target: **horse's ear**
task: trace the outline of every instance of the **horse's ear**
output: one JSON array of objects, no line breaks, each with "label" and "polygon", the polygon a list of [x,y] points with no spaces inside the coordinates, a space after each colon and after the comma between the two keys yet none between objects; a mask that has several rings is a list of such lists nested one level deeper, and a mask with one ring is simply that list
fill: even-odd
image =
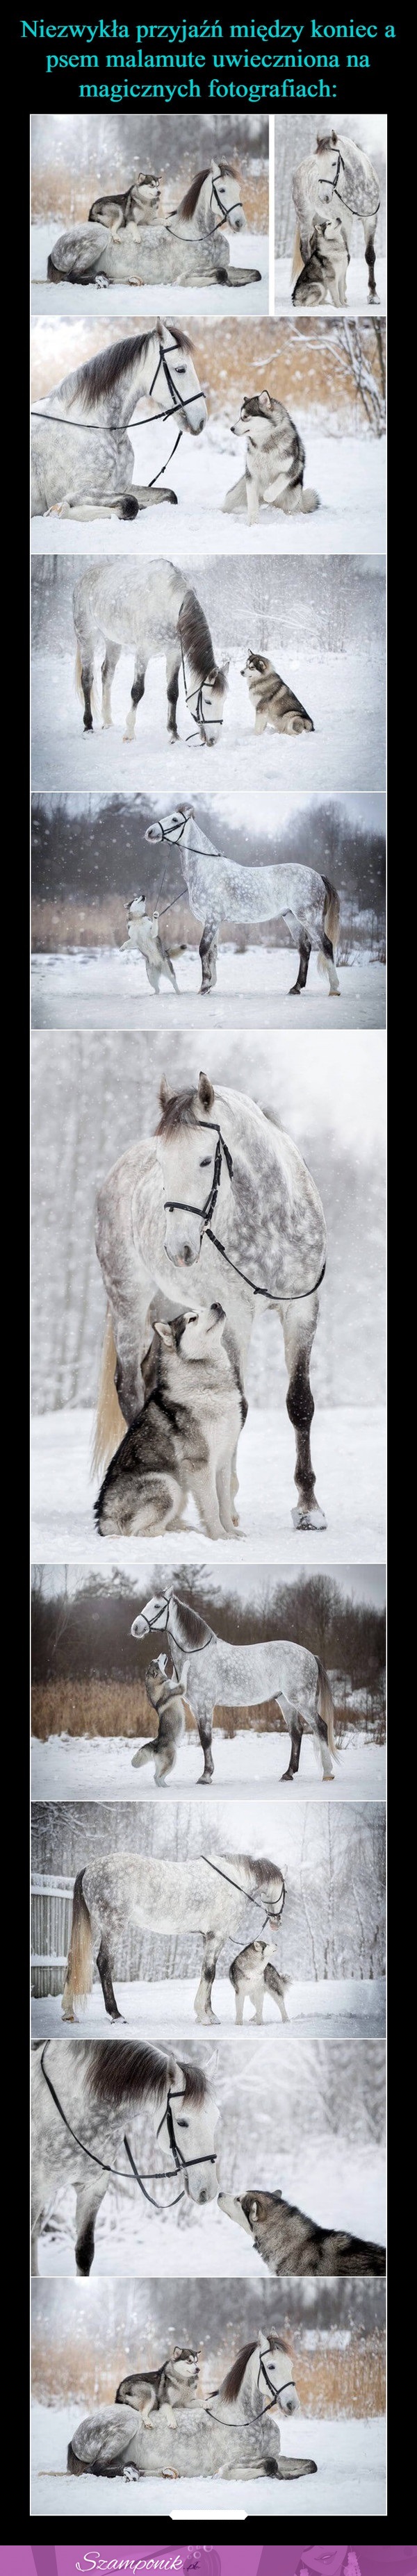
[{"label": "horse's ear", "polygon": [[216,158],[212,158],[210,165],[210,174],[214,177],[220,175],[219,164]]},{"label": "horse's ear", "polygon": [[169,1087],[165,1075],[162,1075],[160,1083],[159,1094],[160,1104],[163,1111],[166,1107],[170,1096]]},{"label": "horse's ear", "polygon": [[263,389],[259,397],[260,408],[264,411],[270,411],[272,407],[271,398],[267,389]]},{"label": "horse's ear", "polygon": [[214,1091],[209,1079],[203,1071],[200,1070],[198,1088],[198,1098],[204,1109],[208,1112],[214,1104]]}]

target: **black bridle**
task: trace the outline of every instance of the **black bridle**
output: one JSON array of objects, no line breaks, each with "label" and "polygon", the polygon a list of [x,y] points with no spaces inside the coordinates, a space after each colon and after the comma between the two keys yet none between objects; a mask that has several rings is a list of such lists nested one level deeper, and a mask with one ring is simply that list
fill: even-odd
[{"label": "black bridle", "polygon": [[[214,197],[216,203],[220,210],[219,219],[213,226],[214,232],[226,226],[232,212],[238,207],[242,208],[242,201],[240,196],[226,209],[222,208],[222,203],[213,175],[209,203],[209,213],[212,207]],[[186,236],[174,233],[170,216],[166,220],[166,229],[171,233],[172,237],[183,241]],[[180,205],[171,210],[173,216],[181,211]],[[197,206],[199,201],[197,198]]]},{"label": "black bridle", "polygon": [[[50,415],[33,407],[31,416],[52,422],[98,434],[109,430],[114,435],[124,438],[130,430],[151,425],[156,415],[150,415],[143,418],[130,420],[123,425],[104,422],[78,421],[59,414]],[[157,365],[151,385],[147,390],[150,399],[161,367],[162,367],[168,388],[172,396],[170,406],[162,410],[158,415],[162,422],[171,417],[173,412],[183,411],[202,398],[200,387],[196,394],[187,398],[186,402],[178,401],[177,392],[166,358],[181,345],[175,341],[168,344],[166,348],[161,346]],[[152,489],[155,483],[166,470],[178,447],[183,432],[180,430],[172,450],[165,463],[151,479],[148,488]]]},{"label": "black bridle", "polygon": [[[318,181],[319,186],[330,186],[333,193],[337,195],[339,202],[355,215],[362,217],[362,209],[357,207],[342,194],[338,187],[338,182],[340,171],[345,171],[345,164],[340,149],[338,149],[336,175],[333,182],[329,176],[326,180],[324,177]],[[367,210],[372,217],[378,214],[380,203],[379,196],[376,206]]]},{"label": "black bridle", "polygon": [[[240,1882],[237,1882],[217,1864],[205,1855],[201,1855],[207,1865],[234,1887],[245,1900],[253,1903],[262,1910],[263,1899],[241,1886]],[[279,1906],[270,1905],[261,1928],[264,1929],[268,1922],[280,1920],[284,1908],[285,1898],[285,1886],[283,1881],[283,1888],[282,1900]]]},{"label": "black bridle", "polygon": [[[184,2158],[175,2133],[171,2102],[177,2098],[184,2100],[186,2088],[173,2088],[169,2085],[166,2106],[156,2132],[157,2139],[166,2122],[170,2152],[177,2172],[186,2171],[191,2167],[205,2162],[216,2164],[216,2151],[201,2157]],[[44,2045],[40,2060],[41,2070],[55,2105],[72,2140],[82,2152],[102,2170],[115,2178],[130,2179],[125,2169],[114,2168],[102,2159],[84,2143],[72,2129],[44,2062],[48,2040]],[[145,2199],[157,2209],[162,2206],[145,2188],[145,2181],[152,2179],[173,2179],[170,2169],[148,2173],[145,2177],[139,2173],[127,2136],[124,2134],[123,2142],[133,2174]],[[184,2187],[171,2203],[163,2205],[168,2208],[175,2206],[184,2195]]]},{"label": "black bridle", "polygon": [[[194,690],[187,690],[187,684],[184,655],[181,632],[180,621],[185,602],[182,600],[177,619],[180,644],[181,658],[185,697],[187,706],[191,704],[192,698],[196,698],[196,712],[191,706],[192,720],[197,726],[205,725],[206,721],[213,727],[221,727],[223,722],[223,715],[218,719],[211,715],[207,720],[204,718],[203,701],[203,694],[204,688],[209,682],[209,673],[205,674]],[[193,740],[191,734],[185,740]]]},{"label": "black bridle", "polygon": [[[256,2385],[259,2390],[261,2375],[272,2393],[266,2403],[262,2408],[260,2415],[254,2418],[254,2425],[261,2420],[266,2413],[276,2404],[284,2389],[295,2386],[292,2378],[280,2384],[279,2389],[275,2389],[265,2367],[265,2354],[271,2350],[268,2345],[259,2356],[259,2365]],[[227,2425],[227,2417],[218,2418],[213,2415],[212,2420],[220,2424]],[[242,2420],[238,2427],[230,2426],[229,2430],[235,2430],[242,2434]],[[210,2395],[221,2394],[221,2390],[218,2386]],[[207,2406],[205,2411],[210,2415],[212,2410]]]},{"label": "black bridle", "polygon": [[213,1233],[210,1220],[216,1205],[221,1178],[223,1153],[231,1183],[233,1179],[233,1159],[218,1122],[197,1119],[194,1123],[205,1131],[210,1128],[217,1134],[213,1178],[210,1191],[202,1207],[191,1203],[174,1200],[164,1201],[164,1211],[171,1212],[177,1208],[198,1215],[202,1221],[202,1229],[234,1273],[248,1285],[255,1296],[262,1296],[273,1305],[303,1301],[316,1293],[322,1282],[325,1273],[326,1261],[324,1260],[320,1274],[310,1288],[304,1291],[294,1289],[290,1292],[279,1292],[274,1295],[260,1284],[253,1281],[230,1257],[220,1239]]},{"label": "black bridle", "polygon": [[[181,825],[175,833],[165,833],[162,823],[158,817],[152,828],[153,832],[158,829],[162,843],[167,842],[168,846],[178,846],[182,840],[188,816],[184,815]],[[192,855],[207,857],[207,851],[192,844]],[[173,899],[171,898],[169,903],[161,909],[161,917],[171,909]],[[222,854],[212,850],[211,854],[220,859]],[[165,868],[159,891],[161,893],[166,872]],[[159,906],[159,895],[155,900]]]},{"label": "black bridle", "polygon": [[169,1632],[179,1653],[186,1655],[203,1651],[212,1641],[213,1631],[209,1637],[203,1641],[201,1646],[184,1646],[176,1637],[169,1620],[169,1599],[162,1598],[162,1608],[166,1610],[166,1617],[164,1622],[159,1620],[150,1622],[147,1618],[146,1612],[142,1611],[139,1615],[145,1622],[148,1634]]}]

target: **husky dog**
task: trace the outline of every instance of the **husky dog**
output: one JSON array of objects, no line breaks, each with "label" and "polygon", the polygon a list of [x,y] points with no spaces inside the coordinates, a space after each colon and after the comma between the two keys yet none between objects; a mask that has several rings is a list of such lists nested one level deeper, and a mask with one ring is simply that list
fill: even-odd
[{"label": "husky dog", "polygon": [[243,398],[239,420],[232,426],[232,435],[248,438],[245,473],[227,493],[223,506],[225,512],[246,505],[249,524],[257,523],[261,503],[272,505],[288,514],[314,511],[319,505],[318,495],[312,490],[303,490],[305,450],[297,429],[286,408],[265,389],[260,394]]},{"label": "husky dog", "polygon": [[273,1993],[283,2022],[288,2020],[284,1999],[284,1991],[289,1981],[277,1968],[276,1952],[266,1941],[256,1939],[237,1954],[231,1963],[228,1973],[235,1993],[236,2021],[242,2023],[246,1995],[255,2007],[252,2017],[258,2024],[262,2021],[264,1994],[266,1990]]},{"label": "husky dog", "polygon": [[312,236],[310,253],[294,285],[292,296],[293,305],[319,305],[325,303],[329,296],[335,306],[345,305],[347,301],[346,289],[347,269],[350,257],[341,216],[333,216],[326,222],[316,221]]},{"label": "husky dog", "polygon": [[155,174],[139,173],[137,178],[125,193],[98,197],[90,207],[88,220],[93,223],[102,222],[114,236],[131,224],[138,226],[142,224],[147,225],[156,215],[160,198],[160,181]]},{"label": "husky dog", "polygon": [[233,1535],[238,1521],[234,1511],[236,1447],[247,1410],[237,1359],[231,1358],[222,1340],[226,1317],[222,1307],[215,1302],[207,1309],[157,1321],[147,1360],[153,1380],[141,1414],[132,1423],[108,1468],[94,1511],[100,1534],[140,1535],[178,1525],[189,1491],[194,1496],[207,1536],[213,1539]]},{"label": "husky dog", "polygon": [[148,2429],[154,2430],[152,2418],[163,2411],[166,2424],[175,2431],[176,2427],[175,2408],[189,2406],[195,2401],[199,2376],[199,2356],[192,2348],[175,2347],[173,2353],[157,2370],[131,2375],[122,2380],[116,2392],[116,2403],[127,2404],[140,2413]]},{"label": "husky dog", "polygon": [[386,2268],[385,2251],[382,2246],[338,2230],[327,2230],[283,2199],[280,2191],[257,2191],[237,2196],[218,2194],[220,2208],[250,2233],[255,2247],[269,2270],[276,2275],[303,2274],[330,2276],[349,2274],[383,2274]]},{"label": "husky dog", "polygon": [[132,1760],[132,1767],[139,1768],[149,1760],[154,1758],[154,1773],[157,1783],[162,1782],[175,1765],[176,1749],[186,1732],[185,1707],[176,1676],[170,1681],[168,1677],[168,1656],[162,1652],[159,1657],[153,1659],[146,1669],[145,1680],[148,1698],[158,1716],[158,1731],[157,1736],[140,1744]]},{"label": "husky dog", "polygon": [[156,912],[151,919],[146,915],[146,897],[141,894],[129,901],[127,908],[128,918],[128,944],[144,956],[147,977],[153,991],[159,992],[161,976],[166,976],[175,992],[179,990],[172,961],[159,931],[158,918]]},{"label": "husky dog", "polygon": [[288,685],[282,679],[271,662],[266,657],[249,651],[246,664],[240,674],[247,678],[249,693],[256,710],[255,733],[262,734],[268,725],[279,732],[295,735],[314,730],[313,721]]}]

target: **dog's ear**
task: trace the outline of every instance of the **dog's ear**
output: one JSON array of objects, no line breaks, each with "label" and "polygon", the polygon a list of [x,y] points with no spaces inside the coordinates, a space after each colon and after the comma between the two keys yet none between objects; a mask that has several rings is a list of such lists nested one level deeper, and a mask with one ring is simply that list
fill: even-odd
[{"label": "dog's ear", "polygon": [[257,2216],[257,2200],[253,2199],[250,2204],[247,2214],[249,2224],[253,2225]]},{"label": "dog's ear", "polygon": [[267,389],[263,389],[259,397],[259,403],[260,409],[264,412],[268,412],[271,410],[272,406],[271,398]]},{"label": "dog's ear", "polygon": [[170,1096],[169,1087],[165,1075],[162,1075],[160,1083],[159,1092],[160,1105],[162,1110],[166,1109]]},{"label": "dog's ear", "polygon": [[155,1322],[154,1330],[162,1342],[169,1348],[174,1348],[174,1334],[173,1325],[169,1319],[160,1319]]},{"label": "dog's ear", "polygon": [[206,1074],[200,1070],[198,1086],[198,1098],[200,1103],[207,1112],[211,1111],[214,1101],[214,1091],[210,1081]]}]

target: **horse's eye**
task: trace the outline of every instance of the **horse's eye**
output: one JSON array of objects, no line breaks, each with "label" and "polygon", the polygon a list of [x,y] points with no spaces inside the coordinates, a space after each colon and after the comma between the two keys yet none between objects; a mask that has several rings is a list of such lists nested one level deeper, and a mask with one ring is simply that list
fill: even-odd
[{"label": "horse's eye", "polygon": [[211,1155],[200,1159],[200,1168],[205,1168],[210,1166],[211,1160]]},{"label": "horse's eye", "polygon": [[179,2128],[188,2129],[189,2125],[188,2120],[184,2119],[179,2119],[177,2124]]},{"label": "horse's eye", "polygon": [[185,375],[186,369],[185,371],[185,366],[177,366],[176,371],[178,375]]}]

